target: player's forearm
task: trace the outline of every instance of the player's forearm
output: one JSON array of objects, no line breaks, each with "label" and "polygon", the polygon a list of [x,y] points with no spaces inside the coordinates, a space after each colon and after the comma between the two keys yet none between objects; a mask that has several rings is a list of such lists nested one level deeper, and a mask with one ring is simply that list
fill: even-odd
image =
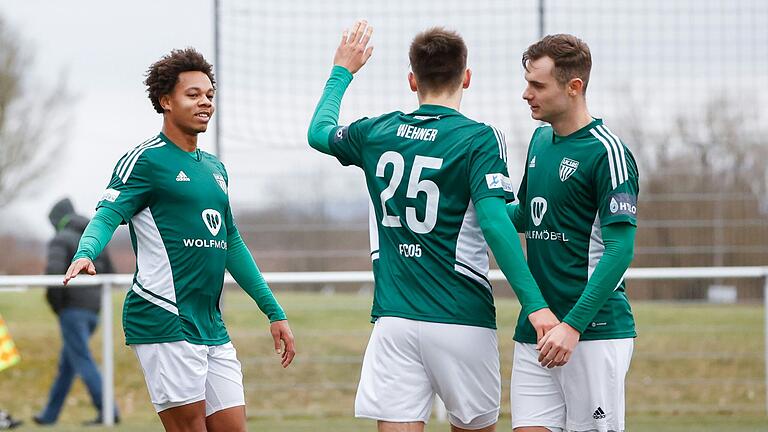
[{"label": "player's forearm", "polygon": [[509,218],[515,227],[516,231],[521,233],[525,231],[524,228],[524,214],[518,203],[510,203],[506,205],[506,211]]},{"label": "player's forearm", "polygon": [[602,228],[602,232],[605,249],[580,298],[563,320],[577,330],[583,332],[614,291],[621,281],[633,258],[634,240],[636,229],[633,225],[626,223],[608,225]]},{"label": "player's forearm", "polygon": [[263,277],[250,252],[240,236],[238,231],[234,230],[228,237],[226,267],[235,280],[242,288],[256,303],[260,309],[269,319],[272,322],[286,319],[286,315],[274,296],[271,290]]},{"label": "player's forearm", "polygon": [[122,216],[114,210],[104,207],[98,210],[85,229],[80,239],[77,251],[72,259],[74,261],[80,258],[87,258],[92,261],[96,259],[106,246],[111,239],[115,231],[122,221]]},{"label": "player's forearm", "polygon": [[348,70],[340,66],[334,66],[331,73],[319,102],[318,103],[311,121],[308,132],[308,139],[309,145],[317,150],[327,154],[331,154],[329,142],[329,136],[337,125],[340,111],[341,103],[344,93],[352,80],[353,76]]},{"label": "player's forearm", "polygon": [[476,204],[479,224],[487,242],[493,253],[500,268],[515,292],[522,307],[521,313],[525,316],[540,309],[548,307],[526,263],[520,243],[513,226],[506,213],[503,198],[489,197],[479,200]]}]

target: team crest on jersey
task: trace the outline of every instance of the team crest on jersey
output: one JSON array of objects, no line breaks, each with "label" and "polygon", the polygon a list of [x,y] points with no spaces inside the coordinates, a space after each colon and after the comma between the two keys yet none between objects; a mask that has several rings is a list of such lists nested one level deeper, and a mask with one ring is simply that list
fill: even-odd
[{"label": "team crest on jersey", "polygon": [[576,171],[579,165],[578,161],[567,158],[563,158],[560,165],[559,170],[559,175],[561,182],[563,182],[570,178],[572,174]]},{"label": "team crest on jersey", "polygon": [[217,173],[214,173],[213,176],[217,183],[225,194],[227,194],[227,186],[226,182],[224,178],[221,174]]}]

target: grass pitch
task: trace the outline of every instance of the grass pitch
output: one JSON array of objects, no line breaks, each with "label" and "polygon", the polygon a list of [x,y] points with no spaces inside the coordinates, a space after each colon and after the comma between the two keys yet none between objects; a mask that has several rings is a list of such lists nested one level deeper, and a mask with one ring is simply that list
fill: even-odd
[{"label": "grass pitch", "polygon": [[[634,303],[640,333],[628,379],[627,402],[627,431],[768,431],[768,417],[765,413],[763,308],[758,305],[722,305]],[[280,293],[276,294],[287,312],[297,340],[298,355],[292,366],[283,371],[273,351],[266,320],[255,305],[244,293],[232,290],[225,296],[225,318],[244,370],[250,431],[316,432],[376,430],[373,422],[352,419],[352,408],[361,359],[371,328],[368,318],[371,296],[354,294]],[[60,340],[54,316],[45,303],[42,290],[31,290],[19,293],[0,293],[0,308],[23,358],[19,366],[0,372],[0,406],[30,424],[31,416],[43,406],[55,372]],[[162,429],[148,398],[140,369],[133,353],[124,345],[120,321],[122,295],[115,292],[115,389],[123,421],[117,430],[142,432]],[[514,324],[519,308],[515,299],[501,299],[497,302],[499,319],[499,336],[504,382],[500,430],[510,430],[508,398]],[[78,381],[70,394],[58,425],[49,431],[79,431],[81,422],[95,415],[83,385]],[[101,336],[98,332],[91,342],[97,360],[101,355]],[[427,431],[448,431],[448,426],[432,420]]]}]

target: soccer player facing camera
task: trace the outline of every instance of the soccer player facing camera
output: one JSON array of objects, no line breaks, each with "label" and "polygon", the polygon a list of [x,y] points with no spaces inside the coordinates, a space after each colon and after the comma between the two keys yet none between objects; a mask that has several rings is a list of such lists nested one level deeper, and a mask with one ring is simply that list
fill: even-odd
[{"label": "soccer player facing camera", "polygon": [[124,302],[123,323],[127,344],[132,347],[143,370],[151,400],[167,431],[245,431],[246,419],[241,367],[223,321],[219,307],[226,268],[270,320],[270,330],[283,367],[287,367],[295,356],[294,340],[285,315],[259,271],[234,222],[228,194],[228,176],[224,165],[213,155],[198,149],[197,136],[204,132],[214,112],[215,82],[211,65],[195,50],[189,48],[172,52],[150,66],[145,83],[154,109],[164,117],[161,132],[125,154],[117,163],[108,187],[98,204],[96,214],[82,235],[78,250],[64,280],[65,284],[81,272],[96,273],[93,263],[121,222],[129,225],[137,266],[132,285]]},{"label": "soccer player facing camera", "polygon": [[522,56],[527,85],[522,95],[529,105],[533,119],[549,123],[535,130],[528,150],[524,174],[518,193],[519,205],[508,205],[509,214],[518,230],[525,234],[529,267],[546,301],[561,323],[538,339],[535,329],[520,319],[514,337],[516,342],[511,383],[512,428],[519,432],[542,431],[624,431],[624,380],[630,364],[636,332],[632,312],[625,293],[623,277],[632,260],[637,219],[638,173],[632,153],[602,121],[591,116],[587,108],[585,96],[591,68],[591,55],[587,44],[572,35],[549,35],[530,46]]}]

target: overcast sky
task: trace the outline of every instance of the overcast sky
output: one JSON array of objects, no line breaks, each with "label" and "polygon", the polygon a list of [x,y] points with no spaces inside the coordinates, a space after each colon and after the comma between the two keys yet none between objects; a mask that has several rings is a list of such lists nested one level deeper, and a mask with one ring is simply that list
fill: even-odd
[{"label": "overcast sky", "polygon": [[[114,163],[125,152],[159,130],[163,118],[152,110],[142,83],[144,73],[150,64],[173,48],[193,46],[207,56],[211,55],[213,44],[212,2],[208,0],[141,0],[119,1],[75,0],[65,2],[34,0],[0,0],[0,11],[6,22],[35,55],[34,68],[28,72],[40,78],[43,85],[52,85],[60,73],[67,74],[69,87],[75,96],[66,106],[73,111],[68,150],[52,167],[46,178],[10,208],[3,208],[0,216],[7,224],[11,219],[15,230],[41,237],[53,233],[47,220],[47,212],[53,202],[66,194],[71,197],[79,211],[89,214],[107,183]],[[200,142],[203,148],[210,144],[209,136],[203,135]]]}]

